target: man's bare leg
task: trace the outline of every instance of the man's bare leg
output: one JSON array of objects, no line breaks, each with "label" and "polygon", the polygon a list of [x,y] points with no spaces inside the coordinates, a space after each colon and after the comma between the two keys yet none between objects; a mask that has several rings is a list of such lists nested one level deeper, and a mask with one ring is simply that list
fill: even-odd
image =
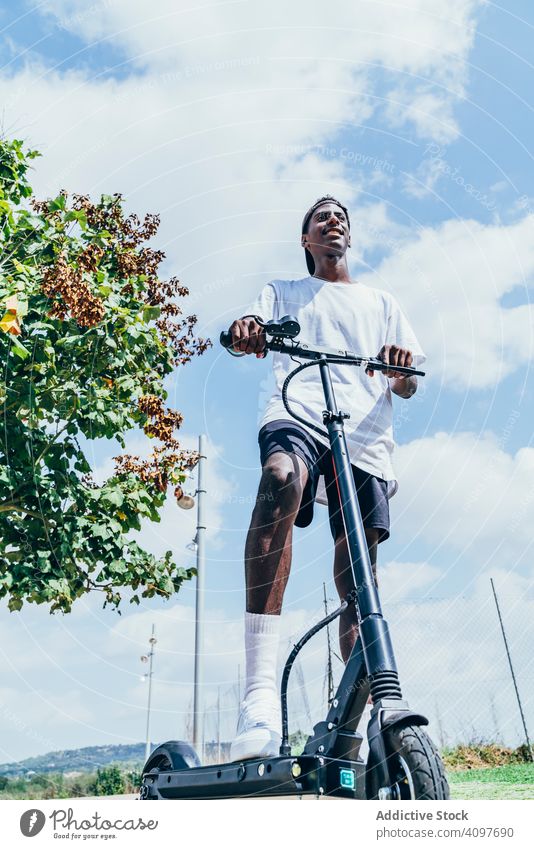
[{"label": "man's bare leg", "polygon": [[247,600],[246,608],[249,613],[280,615],[283,598],[290,571],[292,550],[292,529],[300,506],[302,495],[308,476],[307,466],[298,455],[275,452],[269,456],[263,468],[258,494],[245,546],[245,565]]},{"label": "man's bare leg", "polygon": [[275,452],[267,460],[263,468],[258,494],[246,542],[245,561],[247,600],[245,616],[245,635],[246,663],[244,696],[238,723],[237,735],[232,743],[230,757],[234,760],[258,756],[273,757],[278,754],[281,738],[280,704],[276,686],[277,658],[282,602],[291,564],[292,528],[299,509],[308,473],[304,462],[298,455]]},{"label": "man's bare leg", "polygon": [[[336,541],[335,546],[334,571],[334,578],[340,599],[344,599],[354,587],[348,549],[344,532]],[[339,632],[340,650],[344,663],[348,661],[353,647],[358,635],[358,627],[356,611],[353,604],[340,616]],[[377,587],[377,574],[376,570],[378,539],[380,533],[379,529],[369,528],[365,532],[372,567],[374,582]]]}]

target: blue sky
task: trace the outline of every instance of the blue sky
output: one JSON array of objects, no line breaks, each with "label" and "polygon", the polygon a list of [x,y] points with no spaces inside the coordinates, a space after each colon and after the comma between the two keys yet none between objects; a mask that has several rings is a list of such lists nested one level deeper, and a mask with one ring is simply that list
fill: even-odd
[{"label": "blue sky", "polygon": [[[306,276],[299,236],[303,211],[327,191],[348,203],[352,224],[351,274],[363,283],[395,292],[428,355],[427,376],[413,400],[395,402],[399,494],[391,501],[392,533],[379,556],[386,610],[394,631],[404,687],[413,704],[441,722],[448,740],[493,734],[496,714],[503,739],[517,744],[520,731],[488,582],[492,575],[502,598],[528,721],[534,728],[533,673],[529,650],[534,608],[530,530],[534,516],[531,374],[534,193],[530,46],[534,21],[527,3],[437,2],[337,3],[336,18],[325,21],[323,3],[270,4],[260,25],[251,2],[214,3],[191,13],[183,3],[96,2],[90,6],[51,0],[39,5],[1,4],[3,130],[43,150],[34,175],[35,191],[123,192],[132,209],[162,213],[158,245],[167,251],[166,269],[191,289],[190,309],[199,315],[199,332],[214,338],[245,310],[268,279]],[[159,638],[155,677],[153,727],[155,741],[183,735],[191,697],[194,584],[169,604],[154,602],[118,617],[93,599],[62,619],[34,607],[0,617],[7,670],[0,697],[2,761],[58,748],[142,739],[146,699],[140,657],[154,621]],[[231,359],[215,345],[210,352],[169,379],[170,403],[184,412],[183,442],[191,448],[199,431],[208,435],[208,511],[206,704],[222,694],[224,735],[230,736],[235,714],[244,597],[242,551],[259,475],[256,422],[269,387],[269,361]],[[313,527],[295,533],[293,568],[284,611],[284,644],[321,613],[323,586],[332,600],[331,543],[325,509],[318,507]],[[161,525],[145,528],[141,540],[156,553],[171,547],[185,564],[193,561],[184,544],[194,535],[194,517],[168,504]],[[314,722],[323,708],[324,640],[302,657]],[[117,445],[102,443],[87,447],[100,476],[111,473]],[[296,685],[292,694],[295,727],[306,722],[304,700]],[[137,452],[151,449],[138,433],[128,442]]]}]

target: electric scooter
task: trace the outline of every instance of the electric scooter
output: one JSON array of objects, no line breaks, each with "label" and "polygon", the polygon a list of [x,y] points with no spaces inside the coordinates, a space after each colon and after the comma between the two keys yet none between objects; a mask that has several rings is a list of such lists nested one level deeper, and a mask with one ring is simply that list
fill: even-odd
[{"label": "electric scooter", "polygon": [[[384,371],[391,367],[377,358],[361,356],[347,350],[317,349],[296,340],[301,328],[295,318],[289,316],[267,322],[255,317],[266,333],[266,349],[303,361],[286,377],[281,394],[286,410],[293,418],[329,439],[352,569],[354,588],[337,609],[313,626],[295,645],[286,662],[281,681],[282,740],[278,756],[202,766],[196,752],[187,741],[170,741],[155,748],[142,770],[141,800],[301,797],[390,800],[448,800],[449,790],[442,761],[434,745],[421,727],[429,723],[423,715],[412,711],[403,697],[388,624],[384,618],[374,580],[343,427],[347,414],[337,409],[329,366],[335,364]],[[289,742],[287,692],[290,670],[300,650],[315,634],[343,613],[350,604],[356,606],[360,632],[324,721],[316,724],[301,753],[293,756]],[[288,385],[297,374],[310,367],[319,367],[326,407],[322,415],[326,431],[295,414],[288,400]],[[370,749],[366,763],[359,754],[363,738],[358,725],[370,695],[373,705],[366,732]],[[231,352],[232,337],[229,332],[221,333],[221,344]],[[395,366],[395,370],[407,375],[425,375],[413,368]]]}]

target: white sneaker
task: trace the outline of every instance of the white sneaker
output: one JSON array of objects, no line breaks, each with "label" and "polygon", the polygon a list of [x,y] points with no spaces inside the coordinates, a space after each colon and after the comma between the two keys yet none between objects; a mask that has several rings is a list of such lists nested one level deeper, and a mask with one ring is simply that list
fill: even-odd
[{"label": "white sneaker", "polygon": [[277,694],[273,692],[265,697],[242,702],[237,727],[237,734],[231,745],[230,756],[231,761],[260,757],[278,757],[281,743],[281,714]]}]

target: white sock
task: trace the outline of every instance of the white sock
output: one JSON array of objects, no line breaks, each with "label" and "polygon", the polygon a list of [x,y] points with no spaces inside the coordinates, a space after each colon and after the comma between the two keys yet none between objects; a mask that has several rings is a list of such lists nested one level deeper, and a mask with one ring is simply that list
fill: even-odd
[{"label": "white sock", "polygon": [[245,679],[244,700],[252,700],[261,699],[276,693],[277,677],[277,663],[280,628],[280,615],[258,614],[245,611],[245,620],[246,675]]}]

